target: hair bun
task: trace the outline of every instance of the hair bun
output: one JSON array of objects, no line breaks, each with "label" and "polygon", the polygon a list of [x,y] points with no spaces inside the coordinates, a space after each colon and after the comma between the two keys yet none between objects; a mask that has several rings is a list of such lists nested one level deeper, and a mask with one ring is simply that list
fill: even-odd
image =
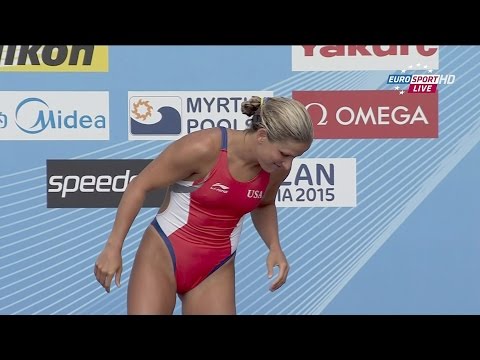
[{"label": "hair bun", "polygon": [[255,114],[260,107],[261,105],[261,98],[257,96],[252,96],[250,99],[241,103],[241,109],[242,113],[248,115],[246,116],[251,116]]}]

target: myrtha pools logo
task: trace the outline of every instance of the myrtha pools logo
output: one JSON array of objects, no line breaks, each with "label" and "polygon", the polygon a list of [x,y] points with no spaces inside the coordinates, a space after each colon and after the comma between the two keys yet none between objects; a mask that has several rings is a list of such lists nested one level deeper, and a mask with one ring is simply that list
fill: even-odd
[{"label": "myrtha pools logo", "polygon": [[273,95],[272,91],[147,91],[128,92],[129,99],[128,134],[128,140],[176,140],[195,131],[221,126],[239,130],[244,130],[250,126],[250,118],[241,112],[241,103],[254,95],[264,97]]},{"label": "myrtha pools logo", "polygon": [[133,135],[177,135],[181,133],[181,97],[169,96],[158,97],[151,96],[149,97],[130,97],[130,133]]}]

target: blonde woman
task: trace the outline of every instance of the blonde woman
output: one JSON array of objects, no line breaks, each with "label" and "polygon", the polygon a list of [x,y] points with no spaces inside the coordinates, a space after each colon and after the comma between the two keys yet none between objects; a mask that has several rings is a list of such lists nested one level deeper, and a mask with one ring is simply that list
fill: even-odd
[{"label": "blonde woman", "polygon": [[146,230],[137,251],[129,282],[127,305],[128,314],[173,314],[177,293],[182,300],[182,314],[236,314],[234,262],[244,216],[250,212],[253,224],[269,250],[267,261],[267,274],[271,278],[274,267],[279,266],[278,276],[272,280],[270,290],[275,291],[285,283],[289,270],[289,265],[280,245],[275,198],[280,185],[288,175],[294,158],[303,154],[311,145],[313,137],[312,122],[304,106],[296,100],[280,97],[273,97],[263,100],[258,97],[254,97],[242,103],[242,112],[251,117],[251,128],[243,131],[223,128],[201,130],[187,135],[171,144],[129,184],[119,205],[112,231],[103,250],[96,260],[94,271],[97,280],[109,293],[112,280],[119,286],[122,269],[122,246],[129,229],[142,206],[147,192],[164,187],[169,189],[165,200],[158,213]]}]

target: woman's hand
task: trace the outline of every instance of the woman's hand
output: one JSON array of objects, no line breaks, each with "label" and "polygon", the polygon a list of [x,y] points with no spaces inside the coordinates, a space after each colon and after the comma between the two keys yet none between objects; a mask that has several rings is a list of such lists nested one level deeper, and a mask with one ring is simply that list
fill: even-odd
[{"label": "woman's hand", "polygon": [[109,294],[112,280],[114,276],[117,287],[120,287],[120,279],[122,271],[122,262],[121,249],[113,246],[107,242],[105,247],[98,257],[95,263],[94,269],[94,273],[97,280],[105,289]]},{"label": "woman's hand", "polygon": [[277,276],[270,286],[270,291],[274,291],[281,287],[286,281],[288,275],[289,269],[289,265],[285,256],[283,252],[279,247],[274,247],[276,248],[271,248],[267,258],[267,263],[268,279],[272,278],[273,274],[273,268],[278,265],[279,269],[279,272]]}]

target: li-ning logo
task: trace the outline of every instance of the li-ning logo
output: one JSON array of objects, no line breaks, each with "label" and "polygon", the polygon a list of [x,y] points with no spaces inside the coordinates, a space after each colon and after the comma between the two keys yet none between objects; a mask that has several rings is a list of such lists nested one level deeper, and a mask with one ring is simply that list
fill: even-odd
[{"label": "li-ning logo", "polygon": [[247,196],[248,198],[261,199],[263,196],[263,191],[257,190],[248,190]]},{"label": "li-ning logo", "polygon": [[224,193],[228,193],[229,187],[217,182],[218,183],[213,184],[210,188],[212,190]]}]

